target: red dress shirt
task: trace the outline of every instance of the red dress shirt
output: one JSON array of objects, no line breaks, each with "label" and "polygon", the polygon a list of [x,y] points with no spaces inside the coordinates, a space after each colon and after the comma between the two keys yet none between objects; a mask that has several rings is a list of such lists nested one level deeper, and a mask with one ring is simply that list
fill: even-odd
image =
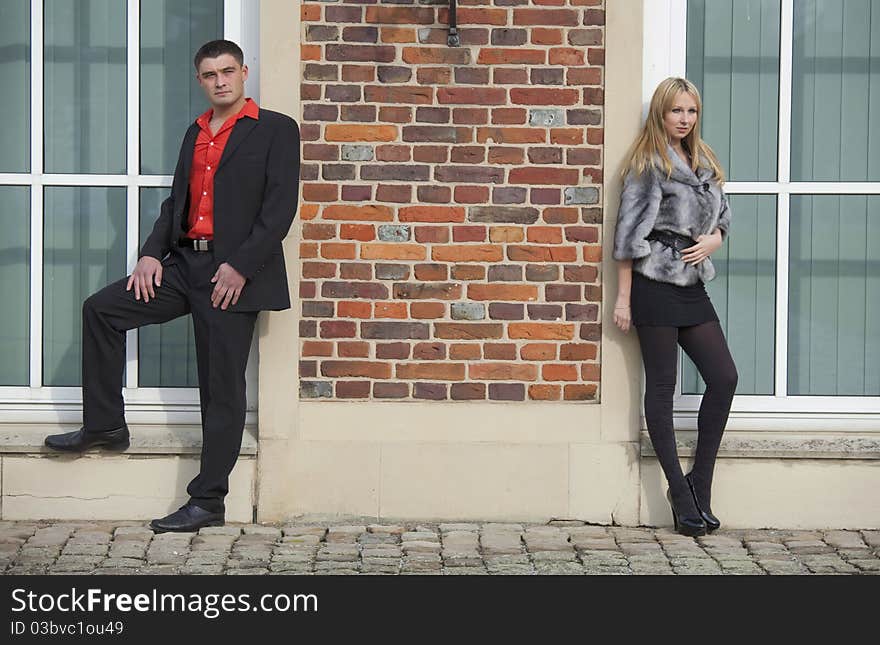
[{"label": "red dress shirt", "polygon": [[213,211],[214,175],[223,153],[226,144],[234,126],[239,119],[246,117],[258,119],[259,107],[252,99],[248,98],[240,112],[226,120],[216,133],[212,134],[210,127],[213,110],[209,110],[197,118],[196,122],[200,129],[195,143],[189,185],[190,201],[188,237],[195,239],[213,239]]}]

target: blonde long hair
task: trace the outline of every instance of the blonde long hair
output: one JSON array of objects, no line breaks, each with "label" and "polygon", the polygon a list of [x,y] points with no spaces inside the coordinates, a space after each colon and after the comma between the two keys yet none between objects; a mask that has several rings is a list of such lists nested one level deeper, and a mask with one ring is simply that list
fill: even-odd
[{"label": "blonde long hair", "polygon": [[693,83],[684,78],[670,77],[661,82],[656,89],[651,99],[648,116],[640,133],[629,152],[621,174],[624,178],[631,170],[640,175],[650,166],[656,166],[656,158],[659,157],[668,178],[671,174],[673,166],[667,151],[668,138],[664,125],[664,115],[671,110],[678,95],[683,92],[688,94],[694,99],[697,109],[697,118],[692,129],[682,141],[683,145],[691,155],[691,167],[695,173],[701,165],[710,168],[714,173],[716,181],[720,184],[724,182],[724,172],[714,152],[700,137],[700,126],[702,110],[702,104],[699,92]]}]

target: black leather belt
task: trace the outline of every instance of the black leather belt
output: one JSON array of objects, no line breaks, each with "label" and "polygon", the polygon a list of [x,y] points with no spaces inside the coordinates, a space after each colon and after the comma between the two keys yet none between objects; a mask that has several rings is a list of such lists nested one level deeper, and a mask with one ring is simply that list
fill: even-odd
[{"label": "black leather belt", "polygon": [[196,251],[211,251],[213,248],[213,240],[198,239],[194,239],[186,237],[181,237],[178,241],[178,247],[190,248]]},{"label": "black leather belt", "polygon": [[684,249],[695,245],[696,243],[693,239],[687,236],[669,231],[654,229],[644,239],[657,241],[664,245],[673,249],[678,252]]}]

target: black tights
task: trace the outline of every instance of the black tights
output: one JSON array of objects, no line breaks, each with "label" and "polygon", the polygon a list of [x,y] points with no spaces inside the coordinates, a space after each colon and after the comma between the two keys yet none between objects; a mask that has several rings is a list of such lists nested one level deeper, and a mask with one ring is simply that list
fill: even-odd
[{"label": "black tights", "polygon": [[697,515],[679,463],[673,428],[673,401],[677,372],[677,344],[681,346],[694,363],[706,384],[698,415],[698,440],[691,478],[699,501],[705,510],[710,508],[712,479],[715,462],[737,383],[738,375],[720,324],[715,321],[689,327],[663,327],[643,326],[637,327],[646,375],[646,387],[644,404],[647,427],[656,454],[668,482],[673,500],[681,515]]}]

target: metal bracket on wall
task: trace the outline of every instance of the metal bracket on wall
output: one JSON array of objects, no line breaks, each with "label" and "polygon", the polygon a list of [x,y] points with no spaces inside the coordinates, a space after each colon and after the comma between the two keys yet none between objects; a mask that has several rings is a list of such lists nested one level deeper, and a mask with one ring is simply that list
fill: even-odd
[{"label": "metal bracket on wall", "polygon": [[449,0],[449,12],[448,31],[447,44],[451,47],[456,47],[460,46],[460,39],[457,28],[456,12],[457,0]]}]

